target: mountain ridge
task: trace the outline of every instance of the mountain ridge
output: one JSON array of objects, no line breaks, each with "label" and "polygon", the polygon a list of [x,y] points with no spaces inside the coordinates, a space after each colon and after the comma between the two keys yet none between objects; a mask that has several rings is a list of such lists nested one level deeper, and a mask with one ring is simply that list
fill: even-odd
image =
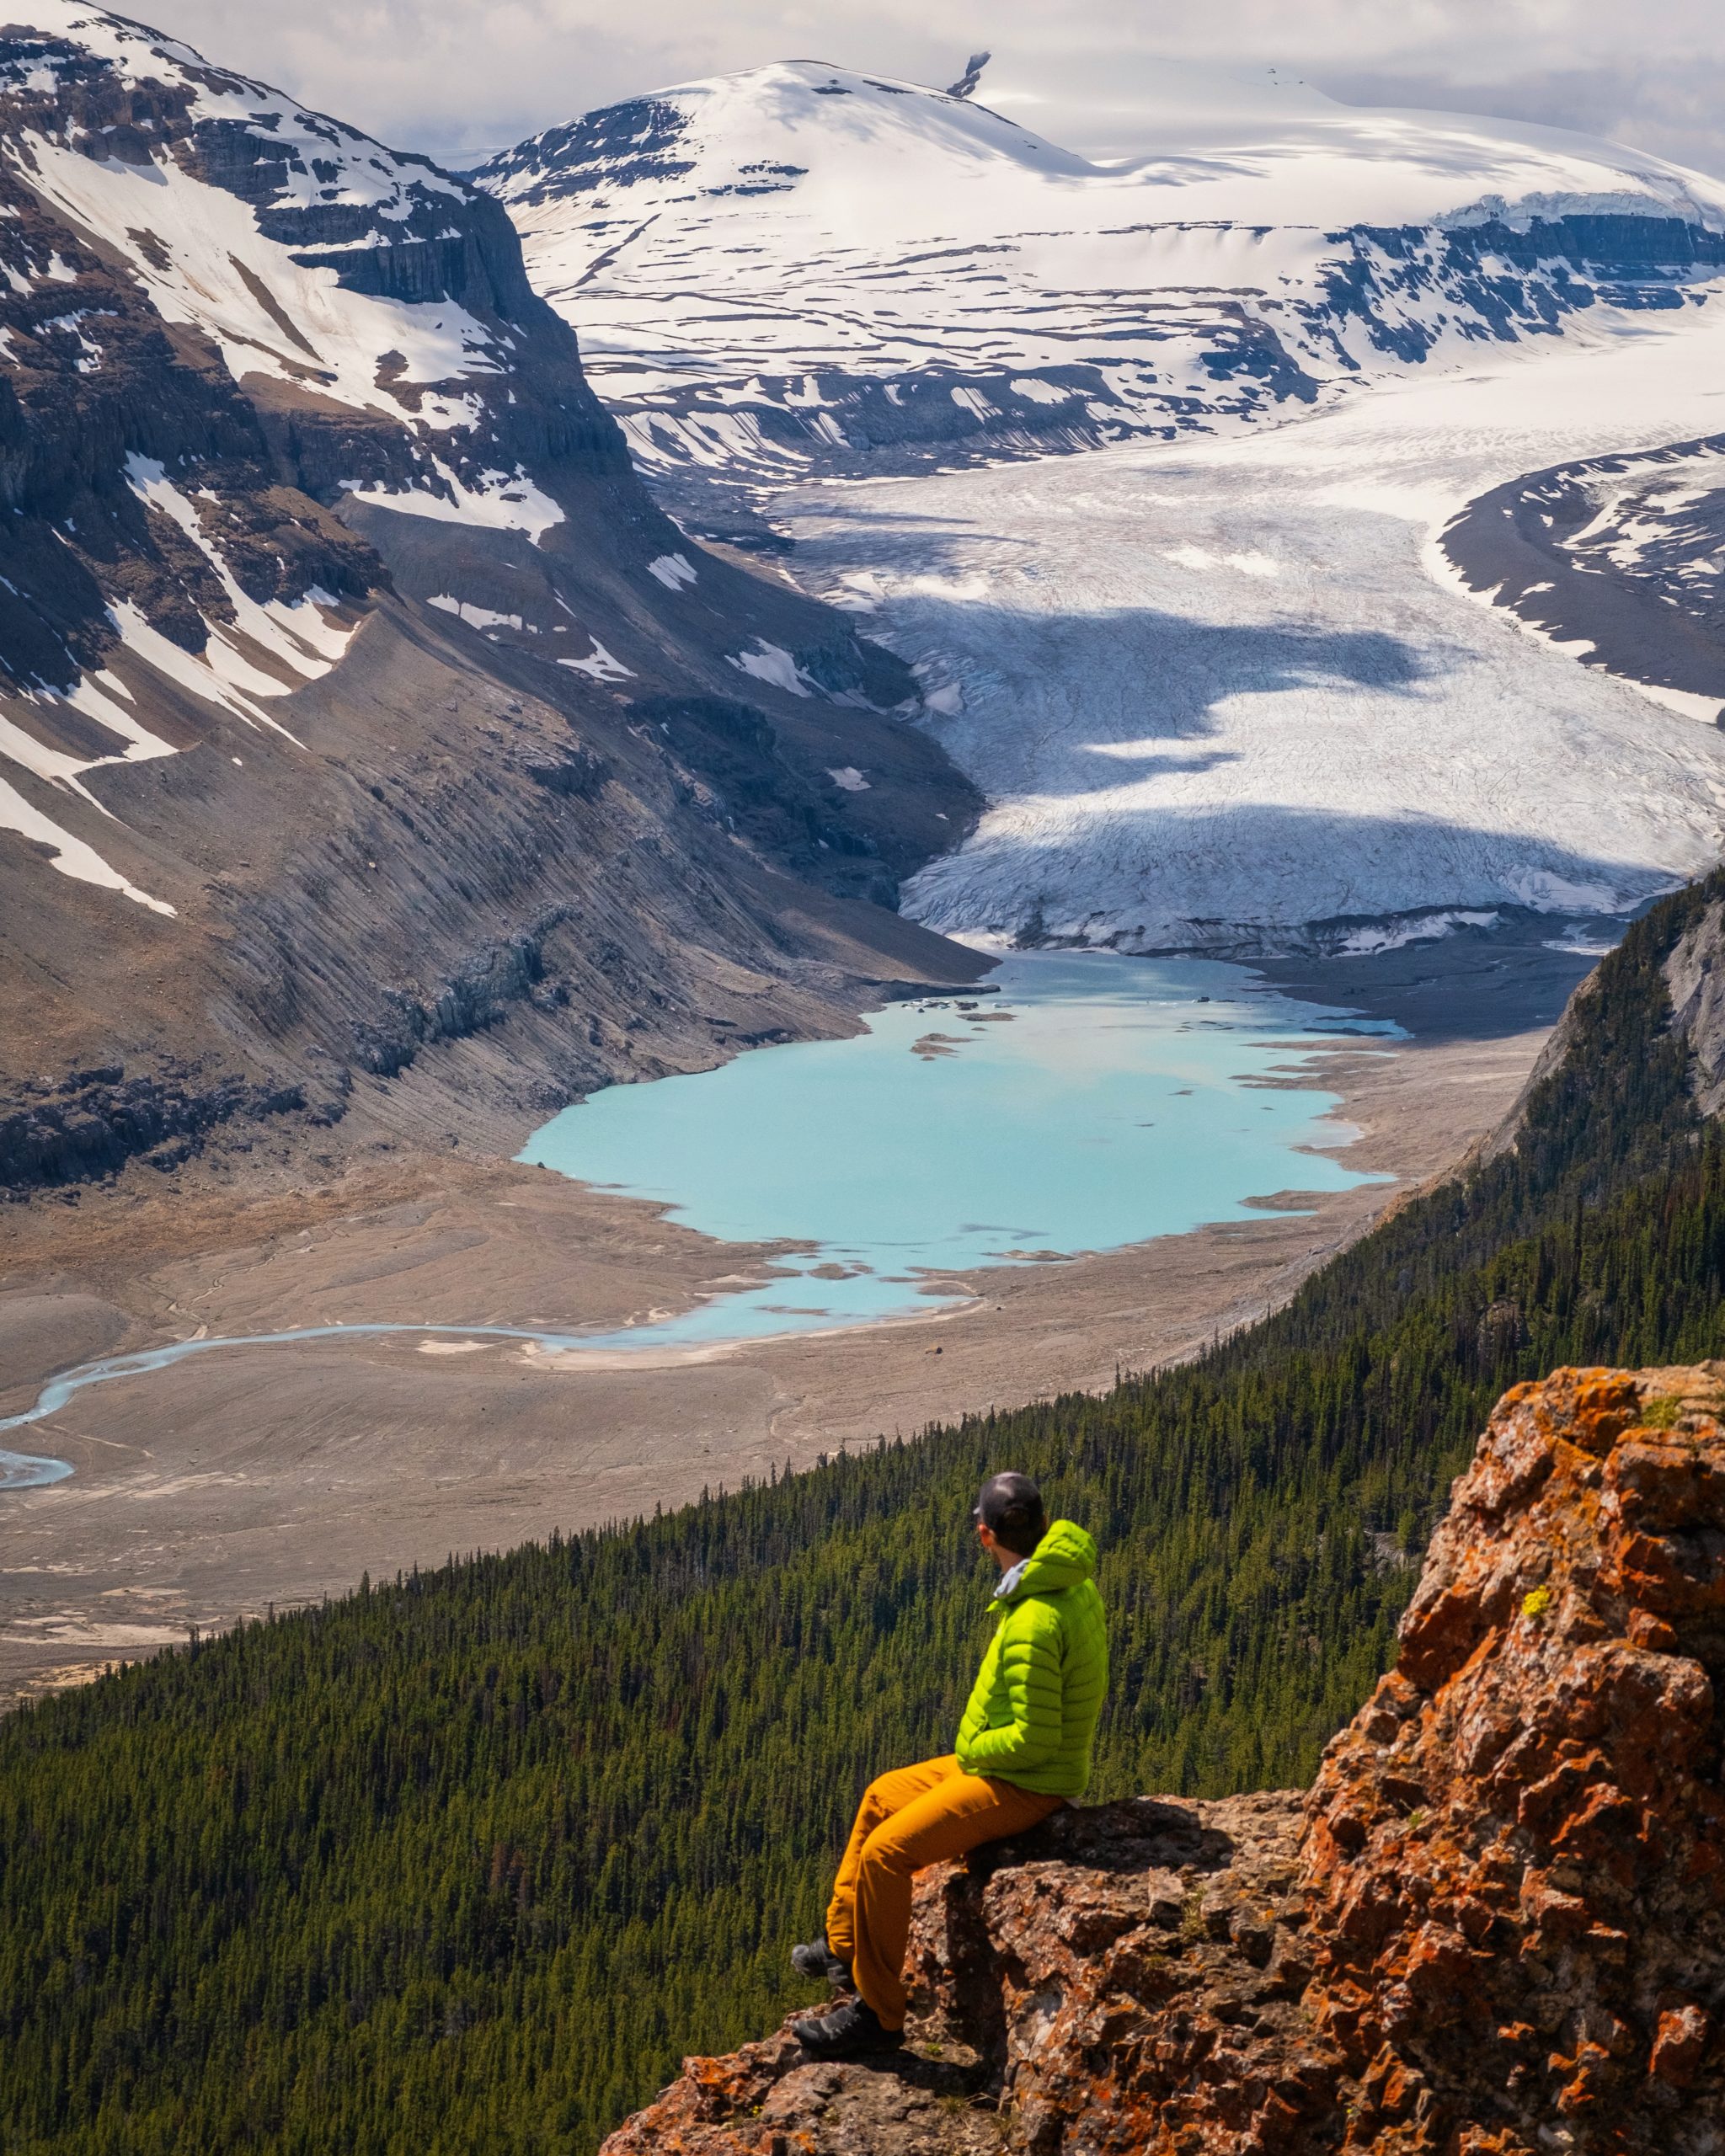
[{"label": "mountain ridge", "polygon": [[[1,1050],[0,1179],[18,1188],[88,1177],[139,1157],[169,1171],[207,1145],[243,1168],[481,1133],[494,1147],[592,1084],[719,1058],[734,1038],[841,1028],[882,979],[968,977],[975,962],[893,917],[897,879],[969,824],[975,795],[901,720],[917,695],[909,672],[836,612],[692,545],[640,489],[618,433],[586,385],[574,334],[530,289],[512,227],[490,197],[134,24],[61,0],[41,0],[34,24],[1,34],[0,493],[13,512],[0,533],[0,867],[5,992],[24,1017]],[[830,771],[860,767],[869,787],[847,792]]]},{"label": "mountain ridge", "polygon": [[1725,185],[1637,152],[1545,129],[1445,115],[1350,109],[1293,85],[1235,101],[1203,71],[1168,70],[1172,87],[1139,153],[1097,164],[1032,134],[1009,110],[819,62],[801,61],[673,87],[547,131],[474,169],[516,220],[538,285],[587,339],[598,378],[644,471],[721,522],[713,483],[750,487],[1231,428],[1416,365],[1466,358],[1470,344],[1550,335],[1596,306],[1669,307],[1725,264]]}]

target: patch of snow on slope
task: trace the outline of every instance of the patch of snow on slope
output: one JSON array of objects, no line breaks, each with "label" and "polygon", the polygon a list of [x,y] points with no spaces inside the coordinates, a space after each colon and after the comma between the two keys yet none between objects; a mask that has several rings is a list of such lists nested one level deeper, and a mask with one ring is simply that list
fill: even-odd
[{"label": "patch of snow on slope", "polygon": [[728,655],[728,663],[752,676],[802,698],[810,696],[810,686],[788,651],[758,635],[754,639],[755,649]]},{"label": "patch of snow on slope", "polygon": [[[207,640],[202,654],[190,652],[154,627],[134,600],[111,604],[108,615],[131,658],[249,726],[265,727],[299,745],[292,734],[262,707],[329,671],[344,654],[354,631],[325,618],[338,602],[315,587],[295,604],[256,602],[241,587],[205,528],[195,501],[169,478],[161,462],[134,453],[126,460],[126,483],[149,509],[168,518],[203,555],[232,608],[232,622],[206,622]],[[35,690],[13,698],[21,718],[38,711],[51,730],[56,705],[75,710],[122,744],[117,753],[88,757],[51,747],[13,718],[0,715],[0,755],[48,783],[75,794],[112,821],[112,812],[83,783],[85,774],[106,766],[168,757],[179,751],[142,725],[126,707],[135,701],[133,690],[109,668],[87,671],[70,691]],[[0,826],[51,846],[51,865],[67,875],[112,889],[165,915],[175,910],[133,886],[86,842],[67,832],[0,781]]]},{"label": "patch of snow on slope", "polygon": [[135,723],[118,703],[90,682],[79,685],[87,692],[60,698],[44,693],[21,699],[24,708],[51,709],[54,702],[64,702],[93,719],[126,744],[120,754],[94,758],[76,756],[49,746],[14,720],[0,715],[0,754],[45,781],[77,793],[104,815],[111,813],[82,784],[83,774],[106,764],[151,760],[175,753],[171,744],[152,735]]},{"label": "patch of snow on slope", "polygon": [[60,828],[0,777],[0,826],[49,850],[49,866],[71,878],[119,892],[129,899],[163,915],[174,916],[177,910],[169,903],[154,898],[120,874],[88,844]]},{"label": "patch of snow on slope", "polygon": [[633,670],[622,664],[595,638],[592,638],[592,652],[585,659],[559,659],[557,662],[559,665],[583,673],[596,681],[611,682],[634,677]]},{"label": "patch of snow on slope", "polygon": [[674,592],[688,584],[693,584],[697,579],[697,572],[684,555],[681,552],[655,558],[648,564],[649,574],[667,589]]},{"label": "patch of snow on slope", "polygon": [[505,613],[460,600],[450,595],[435,595],[425,602],[433,608],[454,615],[467,625],[482,630],[492,627],[505,627],[518,632],[523,631],[523,618],[519,613]]},{"label": "patch of snow on slope", "polygon": [[[163,758],[177,753],[173,745],[148,732],[124,708],[132,692],[108,670],[86,675],[71,693],[41,691],[15,698],[21,717],[38,711],[50,725],[55,704],[67,704],[123,743],[118,754],[80,757],[51,747],[13,719],[0,714],[0,758],[7,759],[50,785],[74,794],[111,821],[113,813],[83,783],[85,774],[105,766]],[[61,827],[5,781],[0,778],[0,825],[49,849],[49,866],[72,878],[114,890],[156,912],[172,916],[177,910],[139,889],[114,868],[95,848]]]},{"label": "patch of snow on slope", "polygon": [[428,488],[403,490],[367,488],[351,481],[342,481],[343,488],[357,502],[433,520],[522,531],[537,543],[547,530],[565,520],[561,505],[518,467],[513,473],[490,470],[469,484],[439,458],[429,459],[445,493]]},{"label": "patch of snow on slope", "polygon": [[[201,657],[185,653],[152,627],[138,607],[128,600],[110,610],[128,646],[180,684],[252,724],[263,724],[293,739],[286,728],[259,708],[258,700],[280,696],[329,671],[344,653],[353,632],[325,622],[311,595],[291,605],[278,600],[261,605],[244,592],[207,533],[195,503],[168,478],[162,463],[133,452],[126,465],[129,486],[150,508],[171,519],[206,558],[233,611],[234,624],[209,623],[206,648]],[[274,661],[277,672],[257,662]]]}]

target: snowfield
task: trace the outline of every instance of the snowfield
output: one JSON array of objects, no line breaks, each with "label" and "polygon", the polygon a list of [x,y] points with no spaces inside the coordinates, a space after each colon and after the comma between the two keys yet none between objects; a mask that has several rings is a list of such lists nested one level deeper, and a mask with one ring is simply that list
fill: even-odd
[{"label": "snowfield", "polygon": [[927,723],[992,803],[974,837],[907,887],[905,910],[930,926],[984,944],[1034,938],[1230,953],[1362,947],[1360,936],[1445,925],[1417,917],[1517,906],[1566,916],[1621,913],[1718,860],[1725,819],[1725,734],[1574,659],[1461,587],[1432,544],[1445,521],[1480,490],[1556,460],[1725,431],[1725,311],[1653,323],[1618,321],[1542,354],[1501,353],[1490,368],[1423,374],[1319,415],[1230,440],[1128,447],[925,479],[806,489],[787,501],[803,579],[872,616],[871,628],[916,664],[930,693]]},{"label": "snowfield", "polygon": [[[1551,336],[1599,292],[1643,283],[1667,304],[1694,275],[1718,270],[1725,184],[1632,150],[1556,130],[1460,115],[1348,108],[1271,71],[1166,66],[1161,106],[1135,113],[1134,153],[1097,163],[1034,134],[1035,95],[989,72],[975,101],[809,61],[675,86],[546,131],[477,172],[515,220],[536,286],[579,330],[590,376],[622,423],[644,470],[778,480],[896,454],[901,463],[966,438],[1054,448],[1138,434],[1229,428],[1340,384],[1466,357],[1483,339]],[[1647,253],[1611,223],[1668,235]]]}]

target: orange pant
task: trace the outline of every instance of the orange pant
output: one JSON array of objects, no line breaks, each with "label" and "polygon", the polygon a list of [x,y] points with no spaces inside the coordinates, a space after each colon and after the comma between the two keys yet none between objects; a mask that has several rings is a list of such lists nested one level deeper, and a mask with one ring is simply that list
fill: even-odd
[{"label": "orange pant", "polygon": [[964,1774],[952,1754],[884,1774],[870,1784],[859,1806],[826,1915],[826,1937],[832,1951],[852,1964],[857,1989],[886,2029],[901,2028],[907,2010],[902,1969],[910,1927],[914,1872],[1037,1824],[1065,1802],[1064,1798],[1028,1792],[1003,1780]]}]

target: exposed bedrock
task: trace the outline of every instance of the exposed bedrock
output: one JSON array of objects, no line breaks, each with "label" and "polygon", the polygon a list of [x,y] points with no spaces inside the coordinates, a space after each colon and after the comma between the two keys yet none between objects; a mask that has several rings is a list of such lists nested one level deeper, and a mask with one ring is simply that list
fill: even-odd
[{"label": "exposed bedrock", "polygon": [[1725,600],[1718,570],[1725,542],[1725,435],[1712,435],[1655,449],[1570,462],[1530,473],[1482,494],[1452,520],[1441,535],[1441,551],[1466,583],[1567,648],[1585,666],[1605,669],[1675,696],[1697,718],[1725,713]]},{"label": "exposed bedrock", "polygon": [[1692,1056],[1692,1084],[1697,1104],[1704,1115],[1715,1116],[1725,1108],[1725,903],[1710,902],[1693,927],[1678,942],[1665,962],[1664,970],[1672,1004],[1674,1027],[1687,1043]]},{"label": "exposed bedrock", "polygon": [[260,1086],[168,1065],[149,1076],[129,1078],[121,1065],[70,1072],[59,1082],[24,1083],[19,1105],[0,1118],[0,1188],[15,1190],[83,1181],[109,1174],[137,1159],[165,1171],[184,1163],[217,1126],[234,1120],[255,1121],[307,1108],[302,1086]]},{"label": "exposed bedrock", "polygon": [[1716,1692],[1725,1662],[1725,1366],[1632,1372],[1564,1370],[1505,1396],[1454,1493],[1402,1627],[1397,1665],[1328,1749],[1314,1789],[1198,1802],[1148,1798],[1062,1813],[1038,1833],[922,1876],[916,1901],[913,2049],[902,2060],[845,2067],[808,2063],[786,2030],[726,2059],[690,2059],[681,2079],[606,2143],[607,2156],[906,2156],[1005,2148],[1033,2156],[1714,2156],[1725,2143],[1725,1815]]},{"label": "exposed bedrock", "polygon": [[[982,964],[884,909],[940,800],[962,830],[971,797],[926,741],[888,716],[812,699],[780,728],[756,703],[691,691],[629,702],[516,646],[494,645],[457,620],[388,600],[369,616],[339,669],[291,700],[295,741],[247,733],[237,769],[227,734],[172,759],[104,771],[93,779],[181,905],[172,921],[130,909],[117,935],[111,894],[26,873],[8,921],[19,1022],[7,1042],[15,1084],[0,1154],[0,1183],[18,1188],[107,1173],[136,1155],[167,1166],[197,1150],[278,1151],[297,1136],[325,1150],[398,1139],[507,1144],[572,1096],[616,1079],[702,1066],[754,1040],[841,1029],[872,981],[970,977]],[[97,1059],[121,1075],[99,1098],[57,1071]],[[869,767],[869,791],[849,794],[826,774],[841,761]],[[181,860],[203,871],[188,890],[170,873]],[[902,791],[916,806],[900,819],[891,804]]]}]

